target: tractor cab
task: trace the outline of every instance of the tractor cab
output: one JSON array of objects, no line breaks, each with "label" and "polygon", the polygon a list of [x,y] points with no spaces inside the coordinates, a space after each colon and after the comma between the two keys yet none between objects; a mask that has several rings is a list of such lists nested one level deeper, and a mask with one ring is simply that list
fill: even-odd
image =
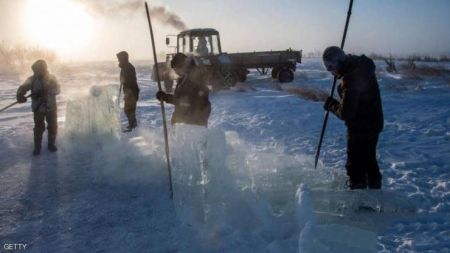
[{"label": "tractor cab", "polygon": [[[290,49],[278,51],[270,51],[231,53],[226,53],[222,52],[220,37],[217,30],[210,28],[203,28],[201,29],[192,29],[183,31],[176,35],[168,35],[166,38],[166,45],[174,50],[174,52],[166,54],[166,61],[156,64],[153,70],[152,79],[159,80],[155,77],[161,77],[167,87],[171,87],[177,76],[171,66],[171,61],[176,53],[182,53],[192,57],[196,65],[203,68],[207,74],[208,86],[214,87],[214,89],[220,89],[233,86],[236,82],[244,82],[247,78],[250,69],[255,69],[262,74],[267,74],[268,69],[272,69],[272,77],[277,79],[281,82],[291,82],[294,78],[294,72],[297,66],[297,63],[301,63],[302,52]],[[172,36],[175,40],[171,41]],[[158,75],[155,74],[158,70]],[[167,91],[171,89],[166,88]]]},{"label": "tractor cab", "polygon": [[[177,35],[176,53],[183,53],[187,55],[194,55],[203,57],[208,56],[219,55],[222,53],[221,48],[219,32],[217,30],[209,28],[204,29],[194,29],[188,30],[181,32]],[[169,45],[171,40],[167,36],[166,40],[166,44]]]}]

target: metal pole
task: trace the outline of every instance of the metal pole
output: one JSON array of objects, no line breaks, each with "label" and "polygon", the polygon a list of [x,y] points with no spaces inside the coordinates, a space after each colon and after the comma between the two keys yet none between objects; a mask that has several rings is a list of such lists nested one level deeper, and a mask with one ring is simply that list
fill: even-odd
[{"label": "metal pole", "polygon": [[[329,111],[327,110],[325,114],[325,115],[322,128],[318,146],[316,151],[315,160],[315,168],[317,168],[317,166],[320,154],[321,147],[326,128],[329,115]],[[352,9],[353,1],[354,0],[350,0],[349,7],[347,14],[347,16],[343,37],[341,43],[341,47],[339,48],[343,49],[344,47],[345,42],[349,23]],[[331,91],[330,97],[333,97],[336,84],[337,80],[337,78],[335,75]]]},{"label": "metal pole", "polygon": [[122,85],[123,87],[122,82],[119,87],[118,98],[118,102],[119,110],[120,112],[120,101],[122,89]]},{"label": "metal pole", "polygon": [[[0,112],[2,112],[11,107],[19,103],[20,102],[15,102],[11,104],[1,109],[0,108]],[[28,98],[32,95],[30,93],[28,96],[25,97]]]},{"label": "metal pole", "polygon": [[[170,198],[173,199],[172,175],[171,171],[170,156],[168,138],[167,122],[166,121],[164,102],[160,100],[160,104],[163,122],[164,136],[165,144],[165,148],[166,158],[168,170],[169,180],[169,184]],[[154,37],[150,15],[148,5],[146,1],[145,3],[146,13],[149,26],[150,33],[152,44],[153,55],[156,72],[157,80],[158,87],[159,91],[162,91],[162,88],[160,80],[158,64],[156,51],[155,46]]]}]

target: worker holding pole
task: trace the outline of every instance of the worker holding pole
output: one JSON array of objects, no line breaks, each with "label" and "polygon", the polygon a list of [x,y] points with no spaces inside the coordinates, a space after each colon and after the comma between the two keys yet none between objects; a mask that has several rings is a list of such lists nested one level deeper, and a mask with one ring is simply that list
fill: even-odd
[{"label": "worker holding pole", "polygon": [[328,71],[341,80],[338,87],[339,101],[330,96],[325,103],[324,109],[333,113],[340,119],[344,121],[347,127],[347,157],[346,168],[349,179],[348,187],[351,189],[381,189],[381,177],[376,157],[376,148],[379,134],[383,128],[383,113],[380,93],[375,72],[375,65],[373,61],[364,55],[358,56],[344,54],[346,53],[338,47],[333,46],[328,48],[324,51],[323,58],[324,64]]},{"label": "worker holding pole", "polygon": [[57,122],[57,110],[56,97],[60,92],[60,86],[55,77],[49,73],[47,63],[43,60],[37,60],[32,66],[33,75],[28,78],[17,90],[17,103],[24,103],[28,100],[25,94],[29,91],[31,91],[32,104],[31,104],[35,126],[34,127],[34,148],[33,155],[39,155],[41,151],[41,146],[43,134],[45,130],[45,121],[47,122],[48,138],[48,150],[51,152],[57,152],[56,141],[57,131],[58,127]]},{"label": "worker holding pole", "polygon": [[[165,145],[165,150],[167,166],[168,170],[169,182],[169,195],[170,199],[174,199],[173,198],[172,173],[170,159],[169,145],[168,138],[168,134],[166,116],[165,112],[164,101],[160,101],[160,106],[162,115],[163,123],[163,129]],[[156,68],[157,78],[158,90],[162,92],[162,88],[159,73],[157,57],[155,43],[154,35],[151,21],[149,8],[147,2],[145,2],[145,6],[147,18],[150,34],[152,46],[154,62]]]},{"label": "worker holding pole", "polygon": [[[332,73],[334,77],[331,93],[323,106],[326,111],[320,137],[315,159],[315,167],[317,167],[319,157],[322,143],[328,120],[329,112],[333,113],[340,119],[344,121],[347,127],[347,155],[346,170],[349,177],[348,184],[349,189],[381,189],[382,181],[382,176],[380,172],[376,158],[376,148],[378,141],[378,137],[383,128],[383,113],[380,93],[375,72],[375,63],[364,55],[360,56],[347,55],[343,50],[347,33],[353,4],[353,0],[350,0],[344,32],[340,47],[334,46],[328,47],[323,54],[323,61],[326,69]],[[336,100],[333,95],[338,78],[341,81],[337,89],[341,100]]]}]

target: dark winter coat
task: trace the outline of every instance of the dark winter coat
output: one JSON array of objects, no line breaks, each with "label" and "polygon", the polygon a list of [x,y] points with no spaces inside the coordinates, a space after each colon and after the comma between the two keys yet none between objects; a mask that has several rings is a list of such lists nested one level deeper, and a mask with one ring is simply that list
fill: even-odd
[{"label": "dark winter coat", "polygon": [[29,91],[31,91],[32,104],[31,104],[33,112],[42,112],[55,111],[57,110],[56,97],[60,92],[60,86],[55,76],[50,74],[46,74],[43,78],[38,78],[34,75],[30,77],[18,88],[17,93],[17,97],[23,97]]},{"label": "dark winter coat", "polygon": [[375,63],[364,55],[358,56],[348,55],[343,65],[342,78],[340,85],[338,87],[338,92],[341,98],[340,103],[334,103],[330,110],[338,117],[344,121],[350,133],[372,134],[376,134],[382,131],[383,127],[383,114],[381,98],[378,84],[375,73]]},{"label": "dark winter coat", "polygon": [[135,67],[130,63],[128,62],[124,62],[126,63],[120,63],[119,66],[121,68],[120,77],[120,81],[123,87],[124,93],[128,90],[128,91],[132,91],[133,93],[138,94],[139,90],[137,82]]},{"label": "dark winter coat", "polygon": [[204,126],[207,126],[211,110],[211,105],[209,99],[209,90],[204,81],[205,73],[200,69],[192,69],[187,77],[180,78],[173,95],[167,95],[166,103],[167,102],[175,105],[175,109],[171,119],[172,124],[181,123]]}]

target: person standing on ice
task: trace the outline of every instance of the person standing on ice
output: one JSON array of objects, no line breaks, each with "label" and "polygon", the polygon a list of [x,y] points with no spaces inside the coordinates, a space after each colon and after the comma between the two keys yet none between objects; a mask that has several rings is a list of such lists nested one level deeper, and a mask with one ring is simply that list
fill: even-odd
[{"label": "person standing on ice", "polygon": [[55,77],[49,73],[47,63],[43,60],[38,60],[31,67],[34,74],[25,81],[17,90],[17,102],[24,103],[28,100],[24,95],[29,91],[31,91],[32,104],[32,108],[34,120],[34,148],[33,155],[38,156],[41,151],[41,146],[43,133],[45,130],[45,121],[47,121],[48,137],[48,150],[55,153],[57,150],[56,144],[57,130],[57,110],[56,97],[60,92],[60,86]]},{"label": "person standing on ice", "polygon": [[139,88],[137,82],[135,67],[129,62],[129,54],[125,51],[121,51],[116,55],[119,62],[120,72],[120,77],[121,87],[123,87],[124,101],[124,111],[128,119],[128,125],[125,131],[128,132],[137,127],[136,110],[136,105],[139,98]]},{"label": "person standing on ice", "polygon": [[324,104],[324,109],[332,112],[340,119],[344,121],[347,127],[347,157],[346,168],[349,179],[349,189],[381,189],[382,183],[382,176],[380,172],[376,158],[376,150],[379,134],[383,128],[383,113],[380,93],[375,72],[375,65],[373,61],[364,55],[359,56],[347,55],[339,47],[333,46],[327,48],[323,54],[323,61],[325,66],[328,71],[341,80],[338,89],[340,100],[329,97]]},{"label": "person standing on ice", "polygon": [[202,68],[196,66],[194,59],[178,52],[171,61],[171,66],[180,78],[179,78],[173,95],[159,90],[156,94],[156,98],[167,103],[173,104],[175,107],[171,122],[172,124],[181,123],[203,126],[207,127],[209,117],[211,110],[211,105],[209,99],[209,89],[205,83],[205,74]]}]

